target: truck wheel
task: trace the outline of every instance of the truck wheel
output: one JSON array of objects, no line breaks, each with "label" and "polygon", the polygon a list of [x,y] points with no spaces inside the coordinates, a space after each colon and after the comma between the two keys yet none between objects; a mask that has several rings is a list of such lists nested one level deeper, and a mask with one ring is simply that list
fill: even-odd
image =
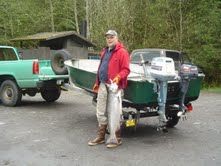
[{"label": "truck wheel", "polygon": [[20,90],[15,82],[11,80],[7,80],[3,82],[0,89],[0,98],[3,104],[3,105],[12,107],[17,105],[21,103],[22,94]]},{"label": "truck wheel", "polygon": [[48,102],[53,102],[55,101],[60,97],[61,91],[59,87],[54,88],[46,89],[46,88],[41,90],[41,95],[44,100]]},{"label": "truck wheel", "polygon": [[71,57],[69,52],[65,50],[61,50],[57,51],[54,55],[51,56],[51,66],[55,74],[59,75],[63,75],[68,73],[67,69],[64,63],[64,61],[70,59],[70,57]]}]

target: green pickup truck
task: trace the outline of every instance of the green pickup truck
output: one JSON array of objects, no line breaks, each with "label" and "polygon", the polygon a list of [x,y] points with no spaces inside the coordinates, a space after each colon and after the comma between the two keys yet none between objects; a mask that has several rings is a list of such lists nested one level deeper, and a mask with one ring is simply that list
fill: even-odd
[{"label": "green pickup truck", "polygon": [[0,100],[4,106],[15,106],[21,103],[22,95],[28,94],[30,96],[35,96],[40,91],[42,98],[48,102],[53,102],[57,100],[60,96],[61,92],[61,87],[63,83],[68,82],[69,75],[56,75],[53,71],[51,67],[51,60],[39,60],[37,59],[23,60],[21,56],[18,52],[16,48],[8,46],[0,46]]}]

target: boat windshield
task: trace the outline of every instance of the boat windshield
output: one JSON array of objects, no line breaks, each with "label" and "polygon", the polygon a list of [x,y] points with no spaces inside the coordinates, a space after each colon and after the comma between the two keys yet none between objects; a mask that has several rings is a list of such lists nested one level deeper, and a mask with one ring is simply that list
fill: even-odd
[{"label": "boat windshield", "polygon": [[173,59],[173,60],[175,64],[175,70],[179,70],[181,64],[183,60],[182,61],[182,56],[180,52],[176,51],[171,51],[167,50],[164,52],[161,50],[140,50],[138,51],[132,52],[131,57],[131,63],[136,64],[141,64],[142,62],[142,61],[146,63],[144,64],[151,64],[152,59],[155,57],[165,56]]},{"label": "boat windshield", "polygon": [[138,51],[140,52],[136,52],[131,55],[131,63],[136,64],[141,64],[142,60],[145,62],[146,62],[150,63],[154,57],[158,57],[160,56],[160,52],[158,51],[148,51],[142,52],[144,51]]}]

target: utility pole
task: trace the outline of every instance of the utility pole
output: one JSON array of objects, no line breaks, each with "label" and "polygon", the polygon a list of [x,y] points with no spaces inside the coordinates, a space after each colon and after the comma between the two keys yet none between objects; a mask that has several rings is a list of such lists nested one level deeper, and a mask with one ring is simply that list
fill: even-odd
[{"label": "utility pole", "polygon": [[179,9],[180,17],[180,35],[179,39],[180,51],[182,51],[182,37],[183,33],[182,20],[183,22],[182,18],[183,20],[182,15],[182,0],[180,0],[179,3],[179,7],[180,11]]}]

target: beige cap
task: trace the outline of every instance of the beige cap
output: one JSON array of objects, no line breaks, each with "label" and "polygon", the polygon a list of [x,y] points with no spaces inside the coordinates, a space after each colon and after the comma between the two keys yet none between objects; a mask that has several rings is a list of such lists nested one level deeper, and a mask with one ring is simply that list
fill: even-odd
[{"label": "beige cap", "polygon": [[114,36],[118,36],[117,32],[114,30],[108,30],[105,34],[105,36],[110,35]]}]

